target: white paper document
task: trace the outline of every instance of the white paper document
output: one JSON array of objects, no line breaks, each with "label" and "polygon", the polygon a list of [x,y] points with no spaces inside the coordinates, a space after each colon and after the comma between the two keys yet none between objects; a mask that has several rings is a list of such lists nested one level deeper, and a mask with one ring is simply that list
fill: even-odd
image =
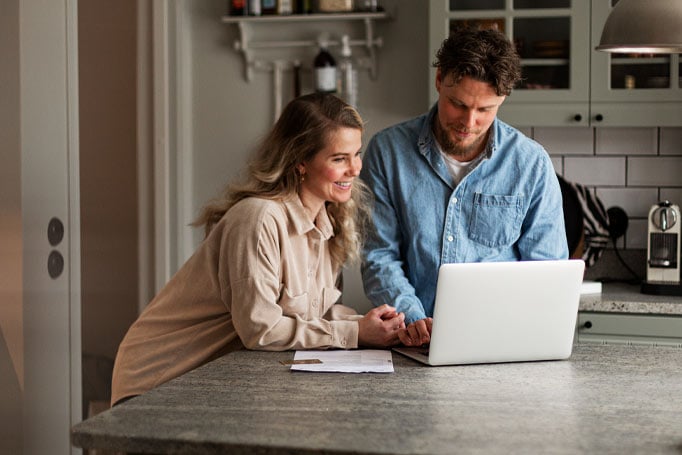
[{"label": "white paper document", "polygon": [[294,358],[294,362],[298,361],[316,359],[322,363],[309,363],[295,364],[291,365],[291,370],[300,371],[325,372],[340,372],[361,373],[365,372],[382,373],[389,373],[394,372],[391,353],[391,350],[382,350],[361,349],[357,350],[337,350],[323,351],[319,350],[311,351],[296,351]]}]

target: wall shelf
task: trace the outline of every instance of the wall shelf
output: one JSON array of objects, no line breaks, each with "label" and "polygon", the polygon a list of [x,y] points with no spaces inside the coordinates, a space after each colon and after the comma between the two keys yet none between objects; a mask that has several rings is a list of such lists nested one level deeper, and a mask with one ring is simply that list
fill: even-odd
[{"label": "wall shelf", "polygon": [[[364,47],[369,57],[362,66],[367,68],[372,79],[376,79],[376,49],[383,46],[382,38],[374,36],[374,21],[388,19],[389,15],[385,12],[359,12],[357,13],[302,14],[282,15],[244,16],[222,16],[222,22],[228,24],[237,24],[239,32],[239,39],[234,42],[234,49],[241,53],[244,60],[245,80],[252,81],[254,69],[273,70],[289,66],[286,62],[274,60],[258,60],[255,55],[256,51],[266,49],[305,48],[318,47],[318,41],[314,39],[304,40],[293,40],[259,41],[251,39],[255,32],[255,28],[261,25],[274,24],[326,22],[357,21],[362,21],[364,25],[364,37],[360,38],[350,39],[350,45]],[[340,40],[328,40],[329,47],[340,46]]]}]

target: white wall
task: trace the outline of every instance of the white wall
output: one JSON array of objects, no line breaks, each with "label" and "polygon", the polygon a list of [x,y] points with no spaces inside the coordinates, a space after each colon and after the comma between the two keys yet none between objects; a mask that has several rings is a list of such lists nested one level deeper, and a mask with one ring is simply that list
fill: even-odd
[{"label": "white wall", "polygon": [[21,414],[21,398],[23,386],[23,366],[22,250],[21,203],[21,161],[19,131],[19,0],[0,0],[0,78],[0,352],[0,453],[20,453],[22,437]]}]

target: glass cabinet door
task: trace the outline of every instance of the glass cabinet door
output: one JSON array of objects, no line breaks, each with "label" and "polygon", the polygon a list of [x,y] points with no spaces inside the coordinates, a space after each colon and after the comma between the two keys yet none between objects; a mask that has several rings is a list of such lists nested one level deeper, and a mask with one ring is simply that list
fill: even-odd
[{"label": "glass cabinet door", "polygon": [[590,118],[592,124],[598,126],[682,126],[682,91],[680,81],[680,59],[678,54],[622,54],[601,52],[593,49],[600,43],[601,31],[612,8],[619,0],[592,1],[591,86]]},{"label": "glass cabinet door", "polygon": [[[572,122],[588,122],[589,86],[589,2],[573,0],[445,0],[440,2],[431,0],[431,29],[430,40],[432,57],[447,34],[458,27],[472,26],[494,28],[501,30],[513,41],[521,58],[522,68],[522,79],[500,110],[500,117],[518,125],[540,124],[548,121],[553,124]],[[527,110],[527,103],[545,105],[546,110]],[[441,23],[440,36],[434,35],[433,23]],[[435,101],[437,95],[434,88],[431,92],[431,101]],[[436,77],[433,69],[431,81]]]},{"label": "glass cabinet door", "polygon": [[[606,53],[593,50],[592,63],[592,100],[597,101],[659,101],[682,100],[682,94],[680,87],[679,54],[632,54]],[[602,28],[612,7],[617,4],[619,0],[603,0],[598,2],[593,2],[593,26],[594,30],[592,48],[596,47],[599,43]]]}]

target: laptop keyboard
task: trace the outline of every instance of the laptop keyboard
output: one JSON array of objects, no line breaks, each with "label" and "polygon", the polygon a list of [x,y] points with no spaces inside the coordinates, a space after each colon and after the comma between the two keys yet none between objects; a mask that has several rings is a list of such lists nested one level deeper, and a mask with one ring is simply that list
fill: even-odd
[{"label": "laptop keyboard", "polygon": [[429,347],[427,346],[423,347],[421,347],[417,348],[417,352],[420,354],[428,357],[429,355]]}]

